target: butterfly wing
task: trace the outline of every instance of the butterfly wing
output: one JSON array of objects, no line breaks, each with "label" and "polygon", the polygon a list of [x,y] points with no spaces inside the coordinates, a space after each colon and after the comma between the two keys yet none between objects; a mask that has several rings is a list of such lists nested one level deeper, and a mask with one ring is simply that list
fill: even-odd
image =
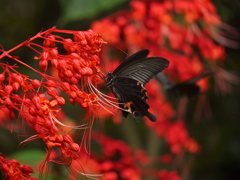
[{"label": "butterfly wing", "polygon": [[197,84],[193,83],[179,83],[177,84],[172,86],[171,88],[167,89],[168,91],[169,92],[175,95],[180,96],[184,96],[191,97],[199,93],[200,92],[200,88]]},{"label": "butterfly wing", "polygon": [[200,93],[200,87],[195,83],[198,81],[208,76],[212,75],[212,72],[207,72],[209,73],[205,73],[198,76],[190,79],[184,82],[178,83],[170,86],[167,90],[169,92],[175,95],[181,96],[185,96],[190,97],[196,95]]},{"label": "butterfly wing", "polygon": [[128,58],[119,66],[117,68],[112,74],[116,77],[123,77],[132,78],[140,82],[144,85],[149,82],[150,78],[151,79],[160,72],[167,68],[169,64],[169,61],[163,58],[159,57],[153,57],[145,58],[148,53],[148,51],[143,50],[136,53]]},{"label": "butterfly wing", "polygon": [[146,90],[141,83],[133,79],[129,78],[126,78],[118,77],[114,79],[114,84],[115,85],[111,86],[112,91],[116,97],[117,97],[120,104],[120,108],[128,110],[126,111],[122,111],[124,117],[126,117],[130,112],[136,118],[142,118],[146,116],[152,121],[156,121],[156,117],[152,114],[148,112],[149,107],[150,107],[147,103],[147,99]]},{"label": "butterfly wing", "polygon": [[135,53],[127,58],[123,61],[121,63],[118,67],[114,70],[115,74],[119,74],[117,73],[122,71],[122,69],[124,69],[127,65],[128,64],[130,63],[128,62],[134,62],[139,60],[140,59],[146,58],[149,53],[149,50],[145,49],[143,50],[141,50]]}]

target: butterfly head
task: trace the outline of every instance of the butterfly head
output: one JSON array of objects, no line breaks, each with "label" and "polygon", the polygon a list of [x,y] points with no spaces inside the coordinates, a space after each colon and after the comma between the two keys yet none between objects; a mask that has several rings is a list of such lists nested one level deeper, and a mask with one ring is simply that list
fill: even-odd
[{"label": "butterfly head", "polygon": [[106,82],[106,84],[108,87],[111,86],[113,81],[114,77],[111,71],[108,71],[107,75],[104,79]]}]

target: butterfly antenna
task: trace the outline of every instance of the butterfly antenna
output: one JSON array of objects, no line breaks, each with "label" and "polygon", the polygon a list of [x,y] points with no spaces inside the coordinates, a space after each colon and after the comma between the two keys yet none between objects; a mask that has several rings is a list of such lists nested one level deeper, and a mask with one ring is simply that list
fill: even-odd
[{"label": "butterfly antenna", "polygon": [[108,42],[109,45],[113,46],[113,47],[127,55],[128,55],[128,53],[117,46]]}]

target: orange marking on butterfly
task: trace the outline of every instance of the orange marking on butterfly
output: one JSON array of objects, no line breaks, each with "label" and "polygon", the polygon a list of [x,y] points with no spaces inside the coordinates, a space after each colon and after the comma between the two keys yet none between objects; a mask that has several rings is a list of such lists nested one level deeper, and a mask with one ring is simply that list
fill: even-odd
[{"label": "orange marking on butterfly", "polygon": [[137,84],[139,87],[142,83],[141,82],[137,82]]},{"label": "orange marking on butterfly", "polygon": [[148,97],[146,96],[142,96],[142,99],[146,99]]},{"label": "orange marking on butterfly", "polygon": [[125,103],[124,108],[125,108],[131,112],[132,112],[131,108],[131,104],[132,106],[133,104],[130,100],[130,102]]},{"label": "orange marking on butterfly", "polygon": [[136,111],[133,111],[132,114],[134,115],[139,112]]}]

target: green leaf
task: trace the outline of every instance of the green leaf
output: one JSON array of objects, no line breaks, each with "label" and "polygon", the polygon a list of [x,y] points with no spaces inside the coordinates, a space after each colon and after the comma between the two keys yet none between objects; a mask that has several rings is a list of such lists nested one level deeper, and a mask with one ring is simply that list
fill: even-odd
[{"label": "green leaf", "polygon": [[28,165],[31,164],[33,165],[40,162],[44,160],[46,152],[38,149],[22,149],[24,150],[20,150],[16,152],[11,155],[12,158],[18,160],[21,164],[25,164],[27,163]]},{"label": "green leaf", "polygon": [[62,13],[63,13],[59,20],[61,24],[62,24],[73,21],[84,19],[88,19],[96,17],[98,14],[102,12],[113,8],[118,6],[128,0],[60,0],[60,5],[62,9]]},{"label": "green leaf", "polygon": [[[24,165],[28,165],[33,168],[34,174],[33,172],[32,177],[36,177],[36,179],[39,175],[39,173],[36,169],[40,163],[42,163],[44,160],[46,155],[46,151],[41,150],[37,149],[22,149],[10,155],[12,156],[8,159],[16,159],[20,164]],[[49,174],[48,179],[50,180],[52,179],[50,175]]]}]

